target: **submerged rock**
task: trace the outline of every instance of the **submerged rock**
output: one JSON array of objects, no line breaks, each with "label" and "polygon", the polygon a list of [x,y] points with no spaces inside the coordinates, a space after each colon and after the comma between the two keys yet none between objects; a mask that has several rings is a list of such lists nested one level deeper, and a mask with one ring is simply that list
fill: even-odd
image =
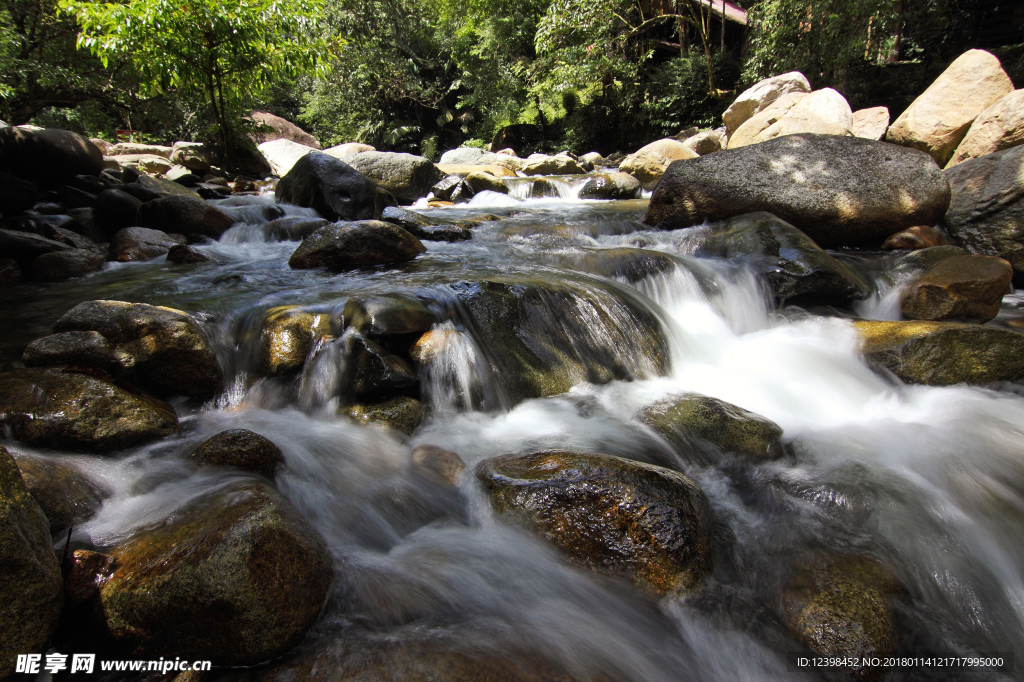
[{"label": "submerged rock", "polygon": [[909,383],[942,386],[963,383],[983,385],[999,381],[1018,381],[1024,378],[1024,334],[997,327],[947,322],[915,321],[898,322],[878,321],[858,321],[853,324],[863,341],[863,353],[870,362],[877,364]]},{"label": "submerged rock", "polygon": [[477,466],[476,475],[485,488],[496,512],[533,529],[564,552],[574,561],[589,568],[624,577],[660,593],[692,590],[711,569],[711,547],[712,511],[705,493],[688,477],[665,468],[611,456],[568,452],[546,452],[524,455],[507,455],[485,460]]},{"label": "submerged rock", "polygon": [[672,164],[651,199],[644,223],[663,229],[677,229],[757,211],[767,211],[797,227],[822,247],[878,246],[889,236],[913,225],[936,225],[949,206],[949,182],[926,154],[880,142],[851,137],[808,135],[791,135],[763,143]]},{"label": "submerged rock", "polygon": [[432,445],[420,445],[413,450],[410,456],[413,467],[438,477],[451,485],[456,485],[466,467],[465,463],[457,454]]},{"label": "submerged rock", "polygon": [[344,405],[339,410],[339,414],[347,417],[358,424],[379,424],[406,434],[411,435],[420,424],[425,414],[425,408],[420,401],[410,397],[400,396],[377,403],[364,404],[360,403]]},{"label": "submerged rock", "polygon": [[903,295],[902,312],[904,318],[910,320],[959,320],[983,323],[992,319],[998,314],[1003,296],[1008,290],[1013,274],[1012,266],[1005,260],[992,256],[962,255],[941,260],[926,271],[922,277],[909,287]]},{"label": "submerged rock", "polygon": [[135,446],[178,432],[178,422],[172,408],[165,403],[89,375],[55,369],[22,369],[0,374],[0,422],[16,439],[32,445],[103,453]]},{"label": "submerged rock", "polygon": [[31,457],[18,454],[15,460],[27,487],[49,521],[51,534],[56,536],[69,528],[93,517],[99,509],[105,496],[102,490],[75,469],[56,460]]},{"label": "submerged rock", "polygon": [[277,657],[297,645],[318,617],[332,579],[332,563],[324,540],[305,522],[294,507],[266,483],[249,483],[207,493],[178,511],[161,525],[144,531],[110,551],[116,562],[116,569],[99,590],[97,616],[118,650],[125,655],[152,658],[164,656],[211,660],[217,666],[249,666]]},{"label": "submerged rock", "polygon": [[713,463],[722,454],[736,455],[756,462],[777,459],[785,454],[779,441],[783,431],[778,425],[762,416],[716,398],[697,394],[686,394],[661,401],[643,408],[636,417],[674,446],[681,457],[701,464]]},{"label": "submerged rock", "polygon": [[192,264],[206,262],[211,262],[214,260],[197,249],[186,244],[177,244],[169,249],[167,253],[167,261],[176,264]]},{"label": "submerged rock", "polygon": [[61,570],[52,547],[48,521],[27,487],[14,460],[5,448],[0,447],[0,568],[4,577],[0,590],[0,667],[0,679],[13,679],[18,654],[42,653],[57,628],[63,602]]},{"label": "submerged rock", "polygon": [[290,258],[289,265],[295,269],[307,269],[323,267],[333,270],[343,270],[366,266],[404,262],[412,259],[427,250],[420,241],[406,230],[390,223],[374,220],[365,220],[354,222],[341,222],[323,227],[306,237]]},{"label": "submerged rock", "polygon": [[261,435],[245,429],[233,429],[220,432],[205,441],[191,453],[190,458],[194,463],[205,466],[231,466],[273,480],[277,469],[285,464],[284,455],[273,442]]}]

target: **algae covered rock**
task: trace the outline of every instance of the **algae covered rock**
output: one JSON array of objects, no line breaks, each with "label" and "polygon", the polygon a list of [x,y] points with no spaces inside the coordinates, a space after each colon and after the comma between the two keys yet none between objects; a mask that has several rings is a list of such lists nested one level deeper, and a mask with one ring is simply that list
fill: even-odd
[{"label": "algae covered rock", "polygon": [[205,441],[189,456],[192,461],[203,466],[231,466],[273,480],[276,470],[285,463],[283,454],[273,442],[261,435],[245,429],[233,429],[218,433]]},{"label": "algae covered rock", "polygon": [[476,476],[484,486],[497,513],[532,528],[582,566],[624,577],[661,593],[691,590],[712,567],[711,544],[712,512],[707,497],[692,480],[673,470],[611,456],[568,452],[545,452],[523,455],[506,455],[486,460],[477,465]]},{"label": "algae covered rock", "polygon": [[344,326],[353,328],[361,333],[373,336],[420,333],[428,331],[436,321],[436,316],[419,301],[411,297],[398,295],[353,297],[347,301],[342,313]]},{"label": "algae covered rock", "polygon": [[306,308],[295,306],[279,306],[267,311],[260,335],[257,363],[258,371],[267,376],[276,376],[297,371],[302,368],[316,339],[329,333],[329,320],[326,314],[317,313]]},{"label": "algae covered rock", "polygon": [[759,415],[727,402],[708,396],[697,394],[685,394],[657,402],[642,409],[637,418],[673,445],[684,459],[691,459],[701,463],[709,463],[722,453],[734,454],[755,461],[777,459],[785,454],[779,440],[784,430],[775,423]]},{"label": "algae covered rock", "polygon": [[366,220],[349,223],[340,222],[320,228],[304,239],[288,261],[292,269],[307,269],[323,267],[338,271],[367,266],[397,263],[409,261],[427,250],[420,241],[406,230],[390,223],[374,220]]},{"label": "algae covered rock", "polygon": [[18,454],[16,458],[17,465],[29,491],[39,504],[50,524],[50,533],[57,535],[71,526],[90,519],[99,509],[105,496],[103,491],[74,468],[53,459],[36,458]]},{"label": "algae covered rock", "polygon": [[405,396],[400,396],[376,403],[358,403],[345,405],[339,408],[339,413],[360,424],[378,424],[406,434],[411,435],[420,424],[424,416],[425,408],[419,400]]}]

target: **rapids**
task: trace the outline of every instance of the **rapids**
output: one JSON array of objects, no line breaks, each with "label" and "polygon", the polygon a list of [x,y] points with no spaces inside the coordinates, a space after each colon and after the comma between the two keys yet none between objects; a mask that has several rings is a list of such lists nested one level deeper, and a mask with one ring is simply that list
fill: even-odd
[{"label": "rapids", "polygon": [[[1024,652],[1024,394],[1019,386],[930,388],[904,385],[873,372],[860,356],[849,312],[776,308],[764,284],[734,263],[694,257],[685,232],[653,233],[640,223],[646,201],[581,201],[559,183],[559,198],[531,199],[527,182],[518,182],[509,196],[483,192],[466,206],[421,211],[450,219],[492,213],[501,219],[481,223],[468,243],[425,242],[427,253],[397,269],[368,269],[341,274],[288,269],[295,242],[272,241],[258,226],[282,214],[269,197],[226,206],[238,222],[219,242],[197,247],[218,262],[181,266],[163,260],[109,266],[101,273],[55,285],[24,283],[0,289],[5,321],[0,350],[2,368],[16,367],[22,350],[76,302],[95,299],[135,301],[184,309],[202,318],[228,378],[226,392],[206,405],[177,399],[182,435],[110,457],[59,454],[6,443],[20,452],[69,461],[112,494],[95,518],[76,529],[72,542],[108,547],[171,514],[190,499],[245,475],[188,467],[185,457],[204,439],[226,428],[249,428],[275,441],[287,459],[276,485],[327,540],[338,568],[332,595],[308,641],[341,647],[382,641],[439,642],[456,650],[548,659],[581,676],[603,673],[628,681],[817,679],[788,669],[786,653],[798,651],[772,612],[797,560],[823,550],[869,553],[881,560],[906,588],[897,610],[901,653]],[[698,482],[710,498],[720,526],[715,572],[692,600],[655,599],[626,585],[571,566],[540,538],[496,520],[469,473],[462,477],[457,494],[410,474],[407,465],[411,449],[424,443],[456,451],[470,466],[494,454],[568,447],[673,465]],[[266,379],[255,374],[253,352],[262,310],[299,303],[333,318],[352,295],[399,292],[416,296],[446,320],[438,326],[455,339],[421,376],[423,396],[433,412],[410,439],[336,417],[332,385],[345,355],[331,342],[314,347],[301,376]],[[571,335],[580,353],[605,353],[631,378],[596,384],[581,380],[561,395],[517,401],[494,365],[495,341],[478,332],[458,299],[455,284],[487,280],[573,291],[572,315],[533,320]],[[788,458],[761,464],[729,460],[707,468],[691,465],[633,417],[641,407],[684,390],[714,396],[765,416],[783,427]],[[872,319],[896,319],[900,285],[880,274],[889,254],[839,255],[875,282],[877,296],[858,305],[855,314]],[[593,266],[612,249],[645,250],[665,256],[669,267],[614,277]],[[647,311],[662,326],[669,354],[662,369],[636,348],[638,330],[625,304]],[[889,679],[976,679],[960,670],[920,672],[896,670]],[[995,324],[1015,325],[1022,299],[1009,295]],[[309,218],[311,212],[289,207],[287,215]]]}]

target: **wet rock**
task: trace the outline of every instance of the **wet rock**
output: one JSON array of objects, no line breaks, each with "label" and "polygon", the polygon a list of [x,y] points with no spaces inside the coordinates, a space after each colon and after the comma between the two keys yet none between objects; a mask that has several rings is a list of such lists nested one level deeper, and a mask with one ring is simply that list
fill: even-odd
[{"label": "wet rock", "polygon": [[404,396],[400,396],[377,403],[367,404],[348,404],[339,408],[339,414],[347,417],[358,424],[379,424],[408,435],[412,434],[422,421],[426,410],[419,400]]},{"label": "wet rock", "polygon": [[485,488],[496,512],[531,528],[565,552],[573,560],[590,568],[624,577],[662,594],[693,589],[711,568],[711,547],[712,511],[705,493],[687,477],[670,469],[610,456],[567,452],[546,452],[524,455],[507,455],[482,461],[476,468],[476,476]]},{"label": "wet rock", "polygon": [[852,117],[852,131],[854,136],[874,140],[884,140],[890,121],[890,113],[888,107],[880,106],[854,111]]},{"label": "wet rock", "polygon": [[102,490],[75,469],[52,459],[35,458],[18,454],[15,460],[27,487],[32,496],[38,503],[49,522],[50,532],[53,536],[57,536],[72,526],[86,521],[94,516],[102,504],[105,496]]},{"label": "wet rock", "polygon": [[138,224],[138,216],[142,201],[127,192],[117,189],[108,189],[98,194],[95,212],[96,220],[108,235],[112,235],[118,231]]},{"label": "wet rock", "polygon": [[426,158],[405,153],[383,152],[374,151],[357,154],[348,160],[350,166],[375,182],[393,195],[400,203],[411,204],[421,197],[426,196],[433,185],[443,178],[443,174]]},{"label": "wet rock", "polygon": [[1009,261],[1014,268],[1017,284],[1024,283],[1024,145],[960,163],[944,172],[952,189],[952,198],[949,209],[943,220],[943,226],[951,242],[974,254],[999,256]]},{"label": "wet rock", "polygon": [[7,230],[0,230],[0,252],[18,262],[21,267],[26,270],[30,269],[33,261],[40,256],[49,253],[70,250],[74,248],[66,244],[27,232]]},{"label": "wet rock", "polygon": [[263,224],[262,229],[266,237],[279,241],[297,241],[303,239],[322,227],[329,225],[329,220],[315,218],[285,217],[272,220]]},{"label": "wet rock", "polygon": [[937,228],[926,226],[915,226],[890,236],[882,245],[882,249],[920,249],[947,244],[945,237]]},{"label": "wet rock", "polygon": [[26,486],[15,462],[6,449],[0,446],[0,564],[4,577],[0,591],[0,629],[4,634],[0,641],[0,679],[14,679],[16,655],[42,652],[56,630],[63,602],[61,571],[52,547],[48,521]]},{"label": "wet rock", "polygon": [[1024,90],[1016,90],[1007,94],[981,113],[973,122],[946,167],[950,168],[969,159],[976,158],[992,153],[1017,146],[1024,143]]},{"label": "wet rock", "polygon": [[26,366],[33,367],[63,365],[74,365],[98,368],[108,372],[115,372],[120,368],[120,362],[115,347],[102,335],[94,331],[72,331],[50,335],[34,341],[26,347],[22,359]]},{"label": "wet rock", "polygon": [[863,353],[870,362],[890,371],[905,382],[935,386],[945,386],[960,383],[982,385],[1000,381],[1018,381],[1024,378],[1024,334],[997,327],[948,322],[910,321],[903,322],[857,321],[854,325],[863,342]]},{"label": "wet rock", "polygon": [[288,501],[265,483],[250,483],[209,493],[182,508],[160,526],[145,531],[110,551],[117,563],[115,571],[100,588],[97,614],[119,653],[151,658],[162,656],[210,660],[217,666],[252,665],[281,655],[299,643],[320,612],[332,578],[332,563],[325,543]]},{"label": "wet rock", "polygon": [[0,374],[0,424],[9,429],[14,438],[31,445],[102,453],[131,447],[155,440],[177,432],[178,423],[172,407],[163,402],[87,374],[51,369],[23,369]]},{"label": "wet rock", "polygon": [[416,373],[405,360],[387,351],[383,346],[356,334],[344,336],[349,359],[347,375],[343,380],[342,394],[352,396],[375,396],[390,395],[408,389],[416,384],[418,380]]},{"label": "wet rock", "polygon": [[631,175],[619,172],[603,173],[591,176],[585,181],[579,192],[579,199],[597,199],[624,200],[638,198],[641,193],[640,181]]},{"label": "wet rock", "polygon": [[804,75],[798,72],[791,72],[760,81],[740,94],[723,114],[723,121],[727,129],[727,133],[730,137],[741,125],[753,116],[769,106],[782,96],[792,92],[810,93],[811,89],[809,82]]},{"label": "wet rock", "polygon": [[389,335],[422,333],[431,329],[436,320],[436,316],[419,301],[410,297],[398,295],[353,297],[347,301],[342,313],[344,327],[351,327],[362,334],[375,337]]},{"label": "wet rock", "polygon": [[983,50],[969,50],[956,59],[911,105],[890,127],[886,139],[896,144],[913,147],[929,153],[940,166],[945,166],[964,137],[972,123],[982,112],[1013,90],[1013,84],[994,55]]},{"label": "wet rock", "polygon": [[744,261],[767,280],[777,300],[799,305],[847,305],[853,300],[866,298],[871,294],[872,286],[855,272],[820,248],[802,232],[769,213],[760,212],[736,217],[723,224],[694,232],[698,255]]},{"label": "wet rock", "polygon": [[215,356],[197,323],[187,313],[169,308],[116,301],[89,301],[77,305],[55,323],[53,333],[98,331],[114,348],[120,367],[114,374],[162,395],[182,395],[200,398],[210,397],[222,389],[222,375]]},{"label": "wet rock", "polygon": [[20,280],[23,276],[23,272],[17,261],[10,259],[0,259],[0,284],[8,283]]},{"label": "wet rock", "polygon": [[40,198],[40,192],[35,184],[7,173],[0,172],[0,214],[9,216],[31,209]]},{"label": "wet rock", "polygon": [[477,193],[485,191],[490,191],[502,194],[508,194],[508,186],[499,178],[489,172],[481,171],[475,171],[468,174],[465,178],[465,182]]},{"label": "wet rock", "polygon": [[205,262],[213,262],[213,259],[203,253],[194,247],[184,244],[177,244],[169,249],[167,253],[167,261],[176,264],[193,264]]},{"label": "wet rock", "polygon": [[178,141],[173,145],[170,160],[174,163],[200,174],[208,171],[214,162],[214,156],[202,143]]},{"label": "wet rock", "polygon": [[[823,562],[797,575],[782,595],[782,614],[787,629],[815,655],[858,659],[882,657],[894,654],[898,644],[895,619],[890,603],[899,591],[899,584],[888,571],[873,561],[857,556],[829,562]],[[885,676],[885,668],[863,666],[850,670],[856,680],[880,679]]]},{"label": "wet rock", "polygon": [[901,257],[892,264],[889,271],[892,274],[908,274],[915,278],[919,277],[928,269],[940,261],[949,258],[966,255],[966,251],[958,247],[947,245],[928,247],[916,250]]},{"label": "wet rock", "polygon": [[189,197],[195,199],[201,199],[200,195],[195,191],[170,180],[147,175],[137,175],[133,176],[127,175],[131,169],[125,169],[126,177],[132,177],[131,181],[127,179],[120,189],[143,202],[148,202],[158,199],[169,197]]},{"label": "wet rock", "polygon": [[351,222],[338,222],[319,229],[304,239],[288,261],[291,268],[298,269],[325,267],[332,270],[345,270],[359,267],[404,262],[412,259],[426,250],[420,241],[407,231],[390,223],[374,220]]},{"label": "wet rock", "polygon": [[462,176],[456,174],[452,174],[444,178],[430,188],[429,195],[435,199],[457,203],[463,203],[471,198],[475,192],[471,186],[463,180]]},{"label": "wet rock", "polygon": [[205,466],[231,466],[273,480],[277,469],[285,464],[284,455],[273,442],[261,435],[245,429],[234,429],[220,432],[202,443],[189,457],[194,463]]},{"label": "wet rock", "polygon": [[148,260],[166,254],[174,246],[184,243],[184,237],[173,237],[162,231],[141,227],[129,227],[120,230],[112,236],[109,251],[109,259],[114,261],[125,262]]},{"label": "wet rock", "polygon": [[635,283],[653,275],[674,270],[677,264],[671,257],[661,252],[623,247],[612,247],[608,248],[593,248],[570,252],[558,260],[581,271],[624,280],[631,283]]},{"label": "wet rock", "polygon": [[673,161],[699,158],[694,152],[681,142],[671,138],[666,138],[647,145],[636,152],[626,157],[619,165],[619,171],[630,174],[636,178],[644,189],[653,190]]},{"label": "wet rock", "polygon": [[698,394],[685,394],[663,400],[642,409],[637,416],[638,420],[650,427],[674,447],[683,458],[701,464],[714,463],[723,453],[739,456],[756,462],[777,459],[784,455],[780,440],[783,430],[778,425],[762,416],[722,400]]},{"label": "wet rock", "polygon": [[522,169],[523,173],[528,176],[547,175],[571,175],[582,174],[586,172],[575,159],[568,156],[559,155],[551,156],[540,154],[535,154],[526,159],[526,163]]},{"label": "wet rock", "polygon": [[259,372],[266,376],[276,376],[297,371],[302,368],[316,339],[329,333],[329,315],[317,313],[305,308],[290,306],[281,306],[267,311],[260,337],[260,349],[257,364]]},{"label": "wet rock", "polygon": [[56,187],[66,184],[76,175],[99,175],[103,168],[103,156],[101,151],[87,139],[71,131],[56,129],[45,129],[34,131],[17,128],[2,128],[0,132],[0,162],[8,172],[22,178],[38,182],[46,187]]},{"label": "wet rock", "polygon": [[822,247],[878,246],[889,236],[914,225],[936,225],[949,205],[949,183],[927,154],[861,138],[809,134],[789,136],[696,159],[673,163],[652,196],[644,223],[664,229],[676,229],[756,211],[768,211],[801,230]]},{"label": "wet rock", "polygon": [[104,258],[94,251],[82,249],[71,249],[64,251],[47,253],[36,258],[32,263],[31,270],[32,278],[39,281],[56,282],[102,270],[104,265]]},{"label": "wet rock", "polygon": [[935,264],[916,282],[907,289],[902,299],[902,316],[909,320],[957,320],[983,323],[992,319],[998,314],[1003,296],[1008,290],[1013,274],[1012,266],[1005,260],[992,256],[963,255],[951,257]]},{"label": "wet rock", "polygon": [[171,196],[144,203],[139,210],[139,222],[143,227],[187,235],[203,235],[216,240],[234,224],[234,220],[219,208],[203,200],[180,196]]},{"label": "wet rock", "polygon": [[416,469],[431,474],[440,478],[451,485],[456,485],[466,468],[466,464],[457,454],[432,445],[420,445],[413,449],[411,456],[411,463]]},{"label": "wet rock", "polygon": [[378,218],[385,206],[394,204],[393,198],[372,180],[344,162],[320,152],[314,152],[301,157],[276,186],[275,191],[278,202],[313,208],[327,220],[362,220]]}]

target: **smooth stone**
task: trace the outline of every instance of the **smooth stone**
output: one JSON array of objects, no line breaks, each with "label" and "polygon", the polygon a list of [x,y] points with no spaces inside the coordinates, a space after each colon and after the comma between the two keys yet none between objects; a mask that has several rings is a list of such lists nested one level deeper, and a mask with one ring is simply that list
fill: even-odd
[{"label": "smooth stone", "polygon": [[46,238],[32,233],[8,230],[0,230],[0,253],[15,260],[23,269],[30,269],[33,262],[40,256],[50,253],[70,250],[74,248],[62,242]]},{"label": "smooth stone", "polygon": [[437,477],[451,485],[456,485],[466,468],[466,464],[456,453],[431,445],[420,445],[413,449],[410,457],[412,466],[419,470]]},{"label": "smooth stone", "polygon": [[15,460],[27,487],[49,521],[51,534],[56,537],[70,527],[88,521],[97,513],[106,496],[100,488],[74,468],[51,458],[31,457],[16,452]]},{"label": "smooth stone", "polygon": [[168,253],[171,248],[181,244],[185,241],[183,237],[173,237],[162,231],[141,227],[129,227],[120,230],[112,236],[109,251],[109,259],[118,262],[128,262],[148,260]]},{"label": "smooth stone", "polygon": [[32,278],[39,281],[54,282],[62,281],[102,270],[104,266],[104,258],[93,250],[79,249],[71,249],[66,251],[54,252],[41,255],[34,260],[31,267]]},{"label": "smooth stone", "polygon": [[58,129],[42,129],[31,131],[21,128],[9,127],[0,129],[0,165],[5,167],[0,169],[22,178],[38,182],[46,187],[58,187],[65,184],[77,175],[99,175],[103,169],[103,154],[92,142],[77,133]]},{"label": "smooth stone", "polygon": [[298,371],[303,367],[311,349],[316,341],[330,332],[329,315],[296,306],[282,306],[267,310],[261,329],[259,340],[259,353],[257,359],[257,371],[266,376],[277,376]]},{"label": "smooth stone", "polygon": [[275,189],[276,201],[314,209],[324,218],[332,221],[343,220],[362,220],[379,218],[384,207],[395,203],[394,198],[372,180],[344,162],[322,152],[312,152],[300,158],[291,169],[278,183]]},{"label": "smooth stone", "polygon": [[807,79],[802,73],[794,71],[776,76],[760,81],[740,94],[722,115],[729,137],[746,121],[775,102],[778,98],[791,92],[808,93],[812,90]]},{"label": "smooth stone", "polygon": [[1024,90],[1015,90],[1006,95],[980,114],[973,122],[946,167],[947,169],[968,160],[1014,147],[1024,143]]},{"label": "smooth stone", "polygon": [[443,174],[426,158],[405,153],[383,152],[374,151],[360,153],[348,159],[349,165],[378,184],[393,195],[400,203],[411,204],[421,197],[426,196],[434,184],[443,178]]},{"label": "smooth stone", "polygon": [[176,264],[193,264],[207,262],[213,262],[213,259],[203,253],[192,246],[185,244],[176,244],[169,249],[167,253],[167,261]]},{"label": "smooth stone", "polygon": [[357,334],[347,334],[340,340],[347,346],[345,355],[349,358],[346,379],[342,387],[342,396],[373,397],[391,397],[397,392],[403,392],[416,384],[419,380],[417,374],[406,360],[391,353],[381,345]]},{"label": "smooth stone", "polygon": [[108,341],[102,334],[94,331],[71,331],[54,334],[35,340],[26,347],[22,357],[24,364],[29,367],[40,367],[62,365],[73,365],[98,368],[108,372],[115,372],[121,367],[115,346]]},{"label": "smooth stone", "polygon": [[902,302],[902,316],[909,320],[956,320],[983,323],[992,319],[998,314],[1003,296],[1008,290],[1013,274],[1012,266],[1005,260],[992,256],[963,255],[945,259],[935,264],[904,292]]},{"label": "smooth stone", "polygon": [[779,121],[802,100],[809,96],[809,92],[795,91],[781,96],[767,107],[746,121],[737,129],[730,134],[727,139],[727,148],[732,149],[749,145],[763,141],[760,136]]},{"label": "smooth stone", "polygon": [[344,416],[359,424],[378,424],[408,435],[412,434],[422,421],[426,410],[419,400],[404,396],[400,396],[377,403],[365,404],[360,403],[345,405],[339,408],[339,414]]},{"label": "smooth stone", "polygon": [[429,217],[400,207],[392,206],[384,209],[381,220],[400,226],[419,239],[424,240],[453,242],[472,239],[472,232],[466,224],[447,221],[434,217]]},{"label": "smooth stone", "polygon": [[881,106],[854,111],[852,115],[852,131],[854,136],[874,140],[884,140],[891,119],[888,107]]},{"label": "smooth stone", "polygon": [[691,159],[698,158],[696,154],[683,143],[670,137],[650,143],[627,157],[619,164],[619,171],[634,176],[645,190],[653,190],[672,162],[683,159]]},{"label": "smooth stone", "polygon": [[278,468],[285,465],[284,456],[278,447],[266,437],[246,429],[233,429],[220,432],[205,441],[190,454],[190,461],[202,466],[223,466],[232,467],[262,476],[272,481]]},{"label": "smooth stone", "polygon": [[362,334],[375,337],[399,334],[421,334],[432,328],[437,317],[417,299],[399,295],[384,296],[352,297],[346,303],[342,313],[343,327],[350,327]]},{"label": "smooth stone", "polygon": [[234,220],[219,208],[201,199],[181,196],[171,196],[153,200],[145,203],[139,208],[139,222],[141,226],[170,233],[179,233],[187,236],[200,235],[217,239],[234,224]]},{"label": "smooth stone", "polygon": [[933,227],[924,225],[912,227],[890,236],[882,245],[882,249],[919,249],[937,246],[946,245],[947,241],[941,231]]},{"label": "smooth stone", "polygon": [[273,174],[280,177],[285,176],[294,166],[296,162],[304,156],[312,152],[317,151],[316,147],[299,143],[289,139],[282,138],[260,143],[258,148],[270,164]]},{"label": "smooth stone", "polygon": [[587,178],[580,189],[578,195],[580,199],[592,199],[625,200],[639,198],[641,193],[641,186],[640,181],[630,174],[621,172],[610,172],[593,175]]},{"label": "smooth stone", "polygon": [[252,133],[252,140],[258,144],[276,140],[283,139],[295,142],[318,150],[322,147],[316,137],[305,131],[295,124],[282,117],[263,111],[255,110],[250,113],[250,117],[257,125],[257,130]]},{"label": "smooth stone", "polygon": [[288,261],[292,269],[307,269],[323,267],[333,270],[344,270],[367,266],[399,263],[411,260],[427,250],[420,241],[406,230],[390,223],[374,220],[339,222],[320,228],[304,239]]}]

